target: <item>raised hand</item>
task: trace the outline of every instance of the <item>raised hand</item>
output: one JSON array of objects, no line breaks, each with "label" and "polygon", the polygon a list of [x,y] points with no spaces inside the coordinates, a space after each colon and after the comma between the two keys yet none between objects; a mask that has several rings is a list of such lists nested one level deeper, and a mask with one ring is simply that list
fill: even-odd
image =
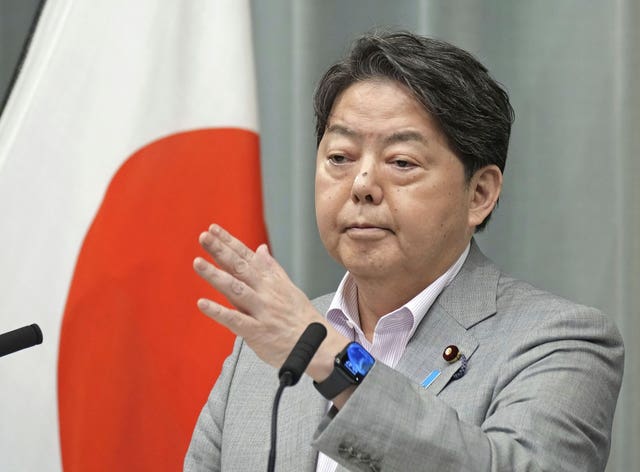
[{"label": "raised hand", "polygon": [[198,299],[198,308],[205,314],[243,338],[260,358],[274,367],[279,368],[304,329],[312,322],[316,321],[325,324],[330,334],[323,343],[324,353],[319,352],[307,372],[318,380],[324,378],[330,371],[333,357],[349,341],[336,332],[315,309],[304,293],[293,284],[284,270],[270,254],[266,245],[262,245],[254,252],[218,225],[214,224],[199,236],[200,245],[211,255],[217,266],[200,257],[195,258],[193,266],[196,272],[214,288],[225,296],[237,309],[231,309],[205,298]]}]

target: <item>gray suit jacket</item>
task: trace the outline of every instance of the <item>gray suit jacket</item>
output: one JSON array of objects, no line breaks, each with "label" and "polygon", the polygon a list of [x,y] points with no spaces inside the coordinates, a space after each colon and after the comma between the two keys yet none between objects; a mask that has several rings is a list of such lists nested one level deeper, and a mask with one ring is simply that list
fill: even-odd
[{"label": "gray suit jacket", "polygon": [[[284,391],[280,407],[276,471],[314,472],[318,449],[341,463],[340,470],[365,471],[604,471],[609,451],[611,426],[623,371],[623,349],[621,337],[611,321],[596,309],[580,306],[506,276],[481,253],[474,243],[462,269],[429,310],[394,370],[378,362],[341,411],[326,411],[326,402],[315,390],[309,377],[303,376],[299,384]],[[239,338],[198,420],[185,461],[185,471],[265,471],[269,448],[271,408],[278,383],[276,369],[264,364]],[[447,364],[442,355],[445,346],[457,345],[469,361],[465,376],[456,380],[452,378],[461,363]],[[332,297],[328,295],[315,301],[317,308],[324,314]],[[426,389],[420,384],[434,370],[442,372]]]}]

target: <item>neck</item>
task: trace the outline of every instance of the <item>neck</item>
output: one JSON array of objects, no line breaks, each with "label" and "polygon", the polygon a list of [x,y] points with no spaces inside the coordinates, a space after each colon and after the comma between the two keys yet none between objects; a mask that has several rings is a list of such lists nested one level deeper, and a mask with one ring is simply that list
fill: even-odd
[{"label": "neck", "polygon": [[378,277],[362,277],[351,273],[357,288],[358,308],[361,328],[368,340],[372,341],[374,330],[380,318],[404,305],[412,299],[446,272],[456,261],[460,257],[462,250],[454,257],[445,263],[434,272],[422,274],[418,274],[407,271],[401,271],[400,276],[394,277],[389,274],[382,274]]},{"label": "neck", "polygon": [[394,284],[386,280],[381,281],[361,280],[355,277],[355,281],[358,288],[358,309],[361,329],[368,340],[372,341],[375,328],[380,318],[389,313],[401,307],[413,298],[432,282],[411,288],[401,283]]}]

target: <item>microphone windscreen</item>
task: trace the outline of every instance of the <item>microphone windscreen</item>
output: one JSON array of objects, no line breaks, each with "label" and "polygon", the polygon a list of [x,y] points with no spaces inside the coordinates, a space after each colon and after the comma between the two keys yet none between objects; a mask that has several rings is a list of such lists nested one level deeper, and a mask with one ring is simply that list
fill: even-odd
[{"label": "microphone windscreen", "polygon": [[23,349],[42,343],[43,339],[42,331],[37,324],[32,324],[0,335],[0,357],[14,352]]},{"label": "microphone windscreen", "polygon": [[297,383],[327,334],[325,326],[318,322],[314,322],[309,325],[302,334],[279,371],[278,375],[281,381],[290,386]]}]

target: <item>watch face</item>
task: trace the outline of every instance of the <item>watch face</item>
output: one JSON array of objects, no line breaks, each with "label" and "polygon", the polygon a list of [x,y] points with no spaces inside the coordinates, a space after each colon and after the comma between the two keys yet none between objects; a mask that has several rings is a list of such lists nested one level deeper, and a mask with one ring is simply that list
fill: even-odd
[{"label": "watch face", "polygon": [[352,343],[347,346],[344,354],[340,360],[341,363],[344,367],[354,378],[358,382],[360,382],[368,372],[374,364],[375,360],[359,343]]}]

